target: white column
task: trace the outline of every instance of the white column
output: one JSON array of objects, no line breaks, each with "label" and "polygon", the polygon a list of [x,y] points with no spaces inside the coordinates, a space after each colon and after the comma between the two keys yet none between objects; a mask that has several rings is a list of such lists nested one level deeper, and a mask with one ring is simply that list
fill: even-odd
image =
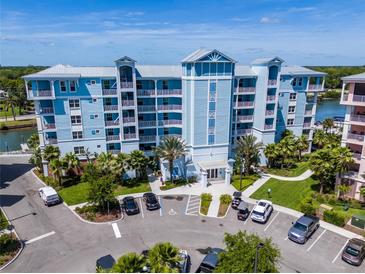
[{"label": "white column", "polygon": [[226,167],[225,172],[225,183],[226,185],[230,185],[231,183],[231,169],[228,165],[228,167]]},{"label": "white column", "polygon": [[200,180],[203,187],[207,187],[208,183],[207,178],[207,174],[208,174],[206,170],[201,170],[201,180]]},{"label": "white column", "polygon": [[49,176],[48,169],[48,161],[44,160],[42,162],[43,168],[43,172],[44,176],[48,177]]}]

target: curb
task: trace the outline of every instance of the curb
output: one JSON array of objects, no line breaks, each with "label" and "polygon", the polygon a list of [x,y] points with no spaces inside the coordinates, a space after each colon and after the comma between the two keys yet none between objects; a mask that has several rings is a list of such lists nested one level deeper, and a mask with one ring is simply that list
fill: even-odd
[{"label": "curb", "polygon": [[[17,238],[21,245],[20,249],[17,253],[11,260],[1,267],[0,266],[0,271],[4,270],[7,267],[11,264],[18,258],[20,254],[23,250],[25,245],[24,244],[22,240],[20,238],[15,229],[15,227],[13,227],[14,234],[15,234]],[[5,212],[1,207],[0,209],[4,215],[9,224],[11,224],[11,223],[8,218],[8,217]]]}]

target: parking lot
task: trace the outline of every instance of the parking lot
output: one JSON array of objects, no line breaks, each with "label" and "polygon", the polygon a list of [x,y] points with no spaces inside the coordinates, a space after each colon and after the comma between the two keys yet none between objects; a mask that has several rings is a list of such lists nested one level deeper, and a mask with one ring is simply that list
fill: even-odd
[{"label": "parking lot", "polygon": [[253,223],[250,219],[244,222],[237,220],[236,211],[230,209],[225,219],[204,217],[198,214],[199,200],[198,196],[159,196],[161,206],[159,210],[151,211],[147,210],[141,198],[137,199],[141,212],[133,216],[127,216],[122,220],[104,224],[90,224],[80,221],[66,206],[62,204],[49,208],[44,206],[36,192],[40,186],[29,173],[29,169],[25,163],[17,163],[25,169],[17,172],[7,159],[6,163],[2,162],[1,173],[7,175],[2,177],[1,204],[15,226],[22,240],[29,241],[19,258],[5,270],[11,272],[94,272],[96,259],[110,253],[115,259],[128,252],[140,252],[151,247],[158,242],[169,241],[182,249],[186,249],[191,256],[192,266],[191,271],[194,272],[203,258],[208,247],[223,247],[224,232],[235,233],[240,230],[246,230],[251,233],[256,233],[263,237],[271,237],[274,243],[280,248],[282,256],[279,269],[283,272],[365,272],[364,264],[360,267],[355,267],[347,264],[341,260],[341,251],[348,239],[321,228],[315,232],[306,244],[302,245],[297,244],[287,239],[287,232],[295,218],[285,214],[274,211],[266,224]]}]

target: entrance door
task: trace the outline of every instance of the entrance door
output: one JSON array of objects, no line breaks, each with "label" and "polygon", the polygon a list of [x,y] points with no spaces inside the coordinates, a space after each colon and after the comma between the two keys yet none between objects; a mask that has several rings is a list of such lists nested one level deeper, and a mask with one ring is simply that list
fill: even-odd
[{"label": "entrance door", "polygon": [[207,172],[207,179],[217,179],[218,177],[218,169],[208,169]]}]

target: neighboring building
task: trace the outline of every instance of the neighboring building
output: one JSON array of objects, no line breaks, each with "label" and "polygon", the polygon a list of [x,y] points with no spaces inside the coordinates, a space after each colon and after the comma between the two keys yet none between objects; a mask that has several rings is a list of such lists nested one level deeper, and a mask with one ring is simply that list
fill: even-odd
[{"label": "neighboring building", "polygon": [[342,145],[348,147],[353,153],[354,163],[350,168],[350,172],[343,177],[348,179],[352,189],[349,194],[356,199],[364,200],[364,197],[361,197],[360,193],[360,189],[365,186],[365,180],[363,176],[365,176],[365,73],[349,76],[342,78],[343,84],[341,100],[341,104],[346,105],[346,112],[342,140]]},{"label": "neighboring building", "polygon": [[[180,136],[187,142],[189,154],[175,163],[174,173],[181,176],[197,175],[204,185],[213,180],[225,180],[229,183],[233,162],[234,141],[241,136],[252,134],[265,144],[274,143],[285,129],[290,129],[297,135],[306,134],[311,141],[316,107],[317,92],[323,90],[325,74],[302,67],[294,66],[282,66],[283,60],[277,57],[256,60],[247,66],[237,65],[235,60],[216,50],[198,49],[183,60],[181,65],[137,65],[133,59],[126,57],[117,60],[114,67],[77,67],[57,65],[37,73],[25,76],[28,99],[35,101],[38,129],[41,147],[51,144],[58,145],[62,154],[73,152],[81,156],[87,150],[99,153],[105,151],[113,153],[126,152],[139,149],[150,155],[153,147],[158,145],[162,137],[173,135]],[[164,177],[168,177],[166,168],[161,167]],[[262,165],[267,161],[262,155]]]}]

